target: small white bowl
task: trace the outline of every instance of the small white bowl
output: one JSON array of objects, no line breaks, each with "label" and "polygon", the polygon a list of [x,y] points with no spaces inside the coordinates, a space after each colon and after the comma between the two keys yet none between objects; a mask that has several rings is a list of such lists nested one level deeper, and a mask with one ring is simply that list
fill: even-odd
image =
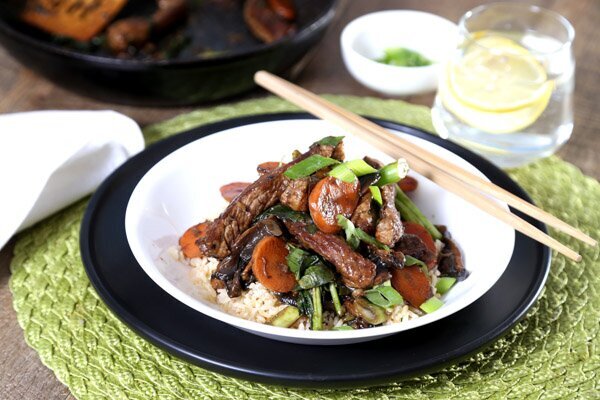
[{"label": "small white bowl", "polygon": [[[352,21],[344,29],[340,38],[342,55],[347,69],[354,78],[368,88],[390,96],[404,96],[429,92],[437,89],[440,66],[456,46],[457,36],[457,25],[450,21],[436,15],[423,12],[407,10],[391,10],[367,14]],[[386,49],[401,47],[416,51],[432,61],[431,65],[420,67],[410,67],[392,66],[375,61],[383,56]]]},{"label": "small white bowl", "polygon": [[[220,213],[228,205],[219,193],[219,186],[234,181],[251,181],[257,178],[256,165],[267,160],[290,160],[292,148],[305,149],[316,140],[329,135],[344,135],[343,131],[327,122],[315,120],[281,120],[235,127],[200,139],[182,147],[161,160],[145,174],[134,190],[128,204],[125,217],[125,226],[128,243],[139,265],[157,285],[184,304],[206,315],[245,331],[276,340],[304,344],[337,345],[372,340],[427,324],[448,316],[469,305],[488,291],[502,275],[513,253],[515,235],[513,229],[452,193],[447,192],[424,177],[412,172],[419,181],[419,188],[412,197],[425,215],[436,223],[446,225],[463,251],[466,266],[470,274],[467,279],[456,284],[443,298],[445,304],[437,311],[403,323],[351,331],[306,331],[276,327],[242,319],[224,312],[216,304],[206,301],[200,296],[190,277],[191,268],[179,262],[169,255],[168,249],[177,243],[178,237],[190,226]],[[480,176],[486,177],[473,166],[455,154],[428,141],[398,132],[402,137]],[[344,145],[347,159],[361,158],[365,155],[369,155],[389,163],[391,158],[359,139],[346,135]]]}]

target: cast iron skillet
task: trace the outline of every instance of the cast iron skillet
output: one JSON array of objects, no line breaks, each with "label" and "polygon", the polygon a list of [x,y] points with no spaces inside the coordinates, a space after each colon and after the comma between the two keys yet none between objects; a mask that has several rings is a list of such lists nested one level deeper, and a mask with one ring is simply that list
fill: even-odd
[{"label": "cast iron skillet", "polygon": [[[147,276],[136,261],[127,243],[124,222],[127,204],[134,188],[147,171],[163,158],[179,148],[199,138],[227,129],[248,124],[277,120],[311,118],[306,114],[287,113],[243,117],[197,128],[158,142],[124,164],[101,185],[92,198],[86,211],[81,229],[80,246],[83,263],[92,284],[108,307],[125,323],[149,341],[171,353],[209,370],[254,381],[301,387],[354,387],[381,384],[436,370],[469,356],[496,340],[522,319],[538,297],[549,272],[550,252],[546,247],[520,233],[516,234],[514,252],[505,272],[498,281],[485,295],[463,310],[430,324],[374,341],[341,346],[311,346],[280,342],[253,335],[206,316],[181,303],[164,291]],[[450,150],[475,166],[496,184],[530,202],[528,195],[501,170],[479,156],[453,143],[414,128],[382,120],[373,120],[380,125],[422,138]],[[540,229],[546,230],[543,224],[517,212],[515,213]]]},{"label": "cast iron skillet", "polygon": [[[186,31],[192,42],[175,59],[158,61],[127,60],[115,58],[101,51],[92,54],[58,42],[55,38],[25,24],[18,20],[14,4],[20,3],[1,0],[0,5],[0,43],[20,62],[62,85],[81,94],[112,102],[142,105],[175,106],[222,99],[253,89],[253,72],[262,69],[284,75],[288,74],[323,37],[334,16],[338,0],[295,0],[298,14],[296,34],[270,44],[264,44],[253,37],[244,24],[239,0],[203,0],[191,15]],[[154,0],[132,0],[118,16],[145,15],[151,13]]]}]

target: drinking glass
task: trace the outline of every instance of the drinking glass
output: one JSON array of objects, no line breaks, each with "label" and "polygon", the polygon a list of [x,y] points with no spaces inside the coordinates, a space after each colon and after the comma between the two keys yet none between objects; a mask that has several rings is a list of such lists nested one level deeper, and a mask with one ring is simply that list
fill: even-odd
[{"label": "drinking glass", "polygon": [[553,153],[570,138],[573,127],[572,97],[575,66],[571,45],[574,38],[574,28],[564,17],[552,11],[535,6],[513,3],[496,3],[477,7],[466,13],[459,22],[459,44],[444,66],[432,112],[434,125],[441,136],[465,145],[503,167],[518,166]]}]

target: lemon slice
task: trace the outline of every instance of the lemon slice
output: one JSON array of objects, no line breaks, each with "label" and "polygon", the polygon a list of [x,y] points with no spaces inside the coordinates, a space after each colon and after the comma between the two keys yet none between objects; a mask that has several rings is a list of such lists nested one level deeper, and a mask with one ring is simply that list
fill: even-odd
[{"label": "lemon slice", "polygon": [[463,102],[472,107],[487,111],[500,112],[513,110],[531,105],[543,97],[548,87],[547,75],[542,65],[533,57],[529,51],[512,40],[501,36],[486,36],[469,45],[461,61],[450,66],[449,82],[457,97]]},{"label": "lemon slice", "polygon": [[553,81],[549,81],[544,68],[531,54],[528,50],[509,38],[498,36],[484,36],[477,39],[467,47],[460,61],[448,65],[446,75],[440,84],[440,94],[445,106],[460,119],[471,126],[493,133],[506,133],[518,131],[532,124],[546,109],[554,87]]},{"label": "lemon slice", "polygon": [[493,133],[510,133],[519,131],[525,129],[536,121],[545,110],[552,94],[553,86],[549,85],[543,96],[536,102],[529,106],[517,110],[502,112],[481,111],[483,110],[470,107],[461,102],[454,96],[448,93],[447,88],[441,87],[440,92],[441,98],[446,108],[461,120],[468,125],[486,132]]}]

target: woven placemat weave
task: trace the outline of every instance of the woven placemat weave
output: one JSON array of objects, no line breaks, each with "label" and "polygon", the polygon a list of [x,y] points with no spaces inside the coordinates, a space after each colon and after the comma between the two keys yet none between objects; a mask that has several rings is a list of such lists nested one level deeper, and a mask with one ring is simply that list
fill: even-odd
[{"label": "woven placemat weave", "polygon": [[[583,253],[583,262],[577,265],[555,254],[549,278],[542,296],[525,319],[500,340],[470,359],[440,372],[381,387],[356,390],[298,390],[251,383],[209,372],[171,356],[138,336],[117,319],[98,298],[85,273],[79,254],[79,228],[87,200],[70,207],[21,234],[16,245],[10,284],[19,323],[23,327],[27,343],[38,352],[42,360],[72,392],[78,399],[296,399],[319,398],[328,399],[391,398],[414,399],[539,399],[600,398],[600,265],[598,248],[590,249],[555,232],[551,234]],[[529,166],[511,171],[512,175],[542,207],[595,237],[600,237],[600,184],[595,180],[584,176],[578,169],[556,157],[550,157]],[[292,106],[276,98],[266,98],[194,112],[145,129],[147,141],[151,142],[198,125],[238,116],[259,113],[296,110]],[[356,112],[397,121],[432,130],[428,109],[399,101],[337,96],[328,96],[331,100]]]}]

